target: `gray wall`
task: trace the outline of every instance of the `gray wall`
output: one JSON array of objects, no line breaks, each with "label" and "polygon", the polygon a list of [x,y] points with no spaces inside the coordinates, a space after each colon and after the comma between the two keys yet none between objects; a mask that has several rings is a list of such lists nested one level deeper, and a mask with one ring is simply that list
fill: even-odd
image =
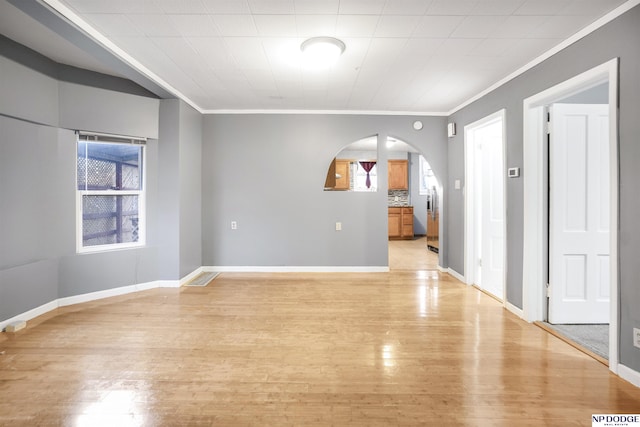
[{"label": "gray wall", "polygon": [[0,114],[21,118],[35,122],[54,126],[58,126],[58,80],[33,70],[23,65],[8,59],[0,55],[0,104]]},{"label": "gray wall", "polygon": [[[155,138],[158,133],[158,100],[119,92],[111,92],[69,82],[60,82],[49,74],[38,71],[0,55],[0,194],[0,234],[2,238],[0,249],[0,321],[33,309],[58,298],[157,280],[157,250],[151,241],[145,248],[89,254],[76,254],[76,195],[75,184],[76,137],[69,128]],[[147,204],[151,211],[156,207],[157,173],[157,142],[151,139],[147,147]],[[158,235],[158,222],[151,216],[147,231],[150,236]],[[100,107],[91,106],[99,101]]]},{"label": "gray wall", "polygon": [[[381,191],[374,193],[342,192],[324,192],[323,186],[330,160],[344,147],[361,138],[378,134],[380,142],[391,136],[406,141],[423,152],[430,162],[439,178],[446,180],[447,168],[445,119],[440,117],[423,117],[424,129],[416,132],[411,126],[416,117],[394,116],[302,115],[218,115],[205,117],[203,131],[203,264],[214,266],[387,266],[387,152],[384,143],[379,144],[378,160]],[[230,221],[238,221],[238,230],[230,230]],[[336,221],[342,222],[343,231],[335,232]],[[446,265],[444,253],[441,264]]]},{"label": "gray wall", "polygon": [[174,280],[185,276],[202,266],[201,197],[201,180],[202,116],[196,111],[181,100],[161,100],[160,111],[159,167],[162,172],[158,177],[158,208],[156,213],[160,231],[156,236],[159,247],[159,275],[161,279]]},{"label": "gray wall", "polygon": [[[0,249],[0,320],[7,319],[58,298],[155,280],[156,275],[155,248],[149,247],[132,250],[90,254],[76,254],[75,197],[75,173],[76,139],[72,131],[30,123],[0,115],[0,192],[2,199],[0,206],[0,234],[2,238]],[[152,190],[148,195],[149,200],[154,197]]]},{"label": "gray wall", "polygon": [[[445,188],[449,208],[447,212],[448,224],[449,266],[460,273],[464,273],[463,191],[453,189],[453,180],[458,179],[464,181],[463,127],[501,109],[506,108],[507,144],[506,167],[522,167],[523,103],[524,99],[616,57],[620,57],[619,88],[619,169],[620,182],[619,205],[620,216],[619,247],[620,297],[620,363],[640,372],[640,351],[632,346],[632,328],[640,326],[640,288],[637,284],[640,273],[640,223],[640,201],[637,197],[637,185],[640,175],[637,165],[640,161],[640,145],[637,140],[640,132],[640,48],[640,6],[635,8],[518,77],[452,115],[449,120],[457,123],[458,135],[449,141],[449,173]],[[507,301],[522,308],[523,181],[519,179],[507,179]]]},{"label": "gray wall", "polygon": [[158,177],[158,209],[156,213],[160,232],[155,237],[159,250],[159,264],[158,269],[159,277],[165,280],[176,280],[179,276],[180,231],[177,226],[180,220],[180,167],[179,163],[180,149],[180,120],[179,116],[180,106],[180,100],[161,100],[160,105],[160,116],[158,168],[162,172]]},{"label": "gray wall", "polygon": [[180,155],[179,159],[180,175],[180,221],[178,225],[180,230],[180,278],[202,266],[202,177],[201,173],[202,167],[202,115],[181,100],[180,105]]},{"label": "gray wall", "polygon": [[48,193],[59,186],[61,179],[55,165],[58,153],[57,129],[45,126],[39,126],[0,116],[0,234],[1,238],[0,251],[0,319],[5,319],[47,303],[58,297],[58,286],[57,239],[60,231],[58,219],[64,211],[57,202],[51,200]]},{"label": "gray wall", "polygon": [[128,94],[66,82],[59,82],[59,127],[70,129],[90,130],[94,132],[115,133],[120,129],[121,135],[134,136],[143,136],[149,138],[158,138],[158,99]]}]

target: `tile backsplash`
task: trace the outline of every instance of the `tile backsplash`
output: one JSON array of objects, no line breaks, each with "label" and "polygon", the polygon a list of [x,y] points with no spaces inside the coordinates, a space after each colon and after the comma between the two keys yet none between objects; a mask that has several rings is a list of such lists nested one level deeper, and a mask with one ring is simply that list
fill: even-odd
[{"label": "tile backsplash", "polygon": [[[388,190],[388,206],[410,206],[409,199],[409,190]],[[396,197],[399,199],[396,201]]]}]

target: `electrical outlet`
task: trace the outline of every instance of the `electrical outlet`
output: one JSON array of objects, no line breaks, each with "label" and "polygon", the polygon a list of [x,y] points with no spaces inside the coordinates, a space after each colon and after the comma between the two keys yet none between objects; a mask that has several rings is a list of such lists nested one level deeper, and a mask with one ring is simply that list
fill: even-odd
[{"label": "electrical outlet", "polygon": [[235,221],[231,221],[231,228],[232,230],[236,230],[237,228],[237,222]]},{"label": "electrical outlet", "polygon": [[335,230],[337,231],[341,231],[342,230],[342,226],[341,222],[336,222],[335,226]]},{"label": "electrical outlet", "polygon": [[633,328],[633,345],[638,348],[640,348],[640,328]]}]

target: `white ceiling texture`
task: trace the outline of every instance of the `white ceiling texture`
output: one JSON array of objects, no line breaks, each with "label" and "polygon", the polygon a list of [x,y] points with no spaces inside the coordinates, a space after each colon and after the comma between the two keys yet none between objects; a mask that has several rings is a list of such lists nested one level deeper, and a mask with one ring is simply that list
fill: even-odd
[{"label": "white ceiling texture", "polygon": [[[183,99],[202,112],[307,110],[419,114],[445,114],[453,111],[488,88],[506,78],[623,4],[624,0],[37,0],[72,22],[85,33],[171,93]],[[47,29],[4,0],[0,0],[0,28],[2,34],[59,62],[107,73],[111,72],[91,55],[52,33],[47,36]],[[331,36],[341,39],[347,47],[339,62],[328,70],[312,71],[301,67],[298,48],[304,40],[315,36]]]}]

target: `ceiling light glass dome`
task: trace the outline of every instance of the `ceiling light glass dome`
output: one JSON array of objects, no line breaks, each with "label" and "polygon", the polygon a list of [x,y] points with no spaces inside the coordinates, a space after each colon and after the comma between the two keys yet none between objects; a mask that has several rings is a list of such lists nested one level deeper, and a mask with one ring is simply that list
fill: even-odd
[{"label": "ceiling light glass dome", "polygon": [[306,68],[319,69],[324,69],[329,67],[334,64],[345,50],[345,44],[341,40],[330,37],[315,37],[306,40],[301,44],[300,49],[302,53],[303,60],[303,64]]}]

